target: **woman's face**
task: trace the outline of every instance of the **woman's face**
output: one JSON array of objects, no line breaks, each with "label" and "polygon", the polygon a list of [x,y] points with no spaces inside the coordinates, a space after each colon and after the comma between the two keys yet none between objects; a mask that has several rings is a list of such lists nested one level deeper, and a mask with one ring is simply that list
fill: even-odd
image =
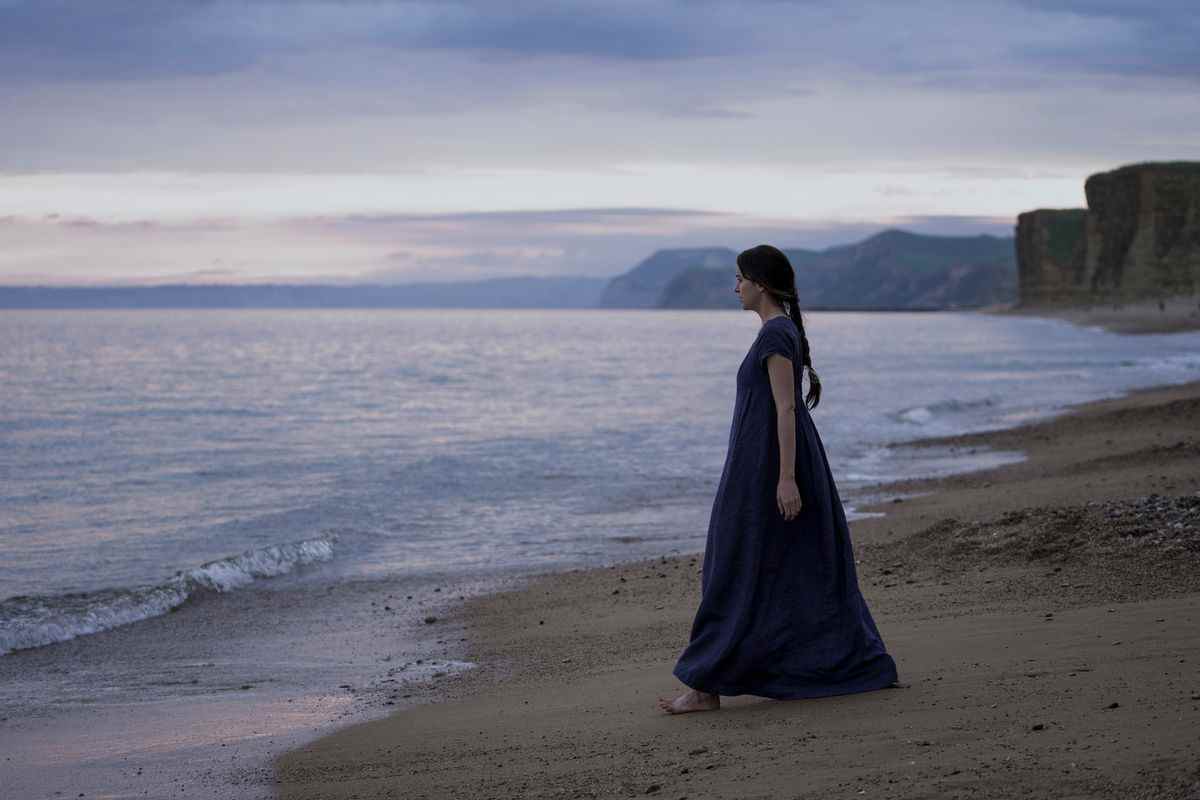
[{"label": "woman's face", "polygon": [[734,291],[739,295],[743,308],[749,307],[756,303],[763,290],[760,286],[744,277],[739,268],[735,270],[735,284]]}]

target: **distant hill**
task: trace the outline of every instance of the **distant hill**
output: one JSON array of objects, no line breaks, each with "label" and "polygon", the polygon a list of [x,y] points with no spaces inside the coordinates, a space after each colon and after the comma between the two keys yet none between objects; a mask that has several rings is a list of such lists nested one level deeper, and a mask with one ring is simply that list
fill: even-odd
[{"label": "distant hill", "polygon": [[[723,247],[660,249],[624,273],[611,278],[517,277],[464,282],[332,285],[290,284],[201,285],[193,284],[111,287],[0,286],[0,308],[707,308],[741,308],[733,291],[736,251]],[[974,307],[1016,299],[1016,269],[1014,240],[991,236],[943,237],[888,230],[862,241],[821,250],[785,249],[796,272],[801,308],[862,308],[930,309]]]},{"label": "distant hill", "polygon": [[570,278],[529,276],[454,283],[323,285],[280,284],[219,285],[168,285],[121,287],[0,287],[0,308],[411,308],[415,307],[478,308],[587,308],[596,306],[609,278]]},{"label": "distant hill", "polygon": [[609,308],[657,308],[662,290],[680,273],[689,269],[705,269],[724,270],[730,276],[734,268],[736,252],[724,247],[673,249],[657,251],[628,271],[611,279],[601,297],[599,306]]},{"label": "distant hill", "polygon": [[[1013,239],[983,235],[970,237],[931,236],[890,229],[854,244],[837,246],[821,250],[784,249],[796,272],[801,308],[864,308],[925,309],[967,308],[1012,301],[1016,296],[1016,265]],[[654,304],[660,308],[741,308],[733,291],[733,259],[728,266],[717,269],[691,267],[681,270],[664,286]]]}]

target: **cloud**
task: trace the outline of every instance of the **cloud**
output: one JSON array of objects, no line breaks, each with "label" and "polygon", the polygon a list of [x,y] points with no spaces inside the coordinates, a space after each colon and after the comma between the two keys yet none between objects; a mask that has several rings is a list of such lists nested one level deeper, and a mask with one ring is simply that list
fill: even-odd
[{"label": "cloud", "polygon": [[[310,0],[0,0],[0,214],[62,213],[79,217],[173,222],[205,216],[231,219],[390,213],[622,207],[687,208],[817,220],[878,219],[907,215],[1013,213],[1031,205],[1074,203],[1087,173],[1129,161],[1198,157],[1197,16],[1183,3],[984,1],[714,2],[589,0],[564,6],[553,2]],[[576,222],[581,234],[604,224],[593,218]]]},{"label": "cloud", "polygon": [[1014,46],[1014,54],[1045,67],[1063,71],[1135,78],[1146,77],[1165,77],[1185,80],[1193,85],[1200,80],[1200,19],[1193,1],[1130,2],[1125,0],[1054,0],[1047,2],[1021,0],[1021,5],[1045,17],[1056,17],[1085,25],[1092,35],[1065,37],[1055,42],[1026,42]]},{"label": "cloud", "polygon": [[[1007,215],[1049,203],[1070,205],[1082,202],[1082,184],[1089,171],[1061,168],[1052,172],[1034,165],[964,164],[933,168],[916,162],[895,167],[857,163],[811,167],[780,162],[759,164],[679,163],[632,165],[618,171],[518,170],[462,170],[430,175],[216,173],[212,174],[120,173],[0,175],[0,214],[30,217],[52,214],[111,222],[155,221],[159,224],[225,226],[293,219],[334,219],[361,227],[360,236],[389,227],[374,220],[425,216],[452,235],[463,220],[448,216],[478,214],[485,220],[503,220],[515,235],[521,235],[529,215],[564,213],[561,227],[635,233],[703,219],[699,212],[711,214],[711,219],[876,220],[914,214]],[[630,209],[654,209],[648,214],[619,210],[572,220],[572,209]],[[902,186],[909,192],[903,198],[880,188]],[[621,202],[632,196],[641,201],[636,207]],[[689,209],[676,217],[663,209]]]},{"label": "cloud", "polygon": [[254,42],[203,24],[204,19],[218,8],[215,3],[178,0],[157,0],[148,3],[137,0],[31,0],[0,4],[0,65],[3,69],[5,83],[33,79],[137,80],[164,75],[209,75],[236,70],[253,63],[259,49]]},{"label": "cloud", "polygon": [[774,218],[681,209],[623,208],[579,208],[538,212],[331,216],[213,225],[203,222],[143,225],[92,220],[81,226],[76,218],[8,220],[5,224],[5,248],[0,253],[0,284],[118,284],[169,280],[241,282],[435,282],[529,275],[609,277],[623,272],[660,248],[714,246],[742,249],[767,241],[781,247],[819,248],[855,241],[892,226],[926,233],[969,235],[984,233],[1011,235],[1012,218],[972,217],[900,217],[884,220],[833,220]]},{"label": "cloud", "polygon": [[742,49],[742,43],[727,30],[718,30],[704,24],[707,9],[702,6],[689,9],[677,3],[629,2],[616,2],[563,4],[555,2],[501,4],[489,2],[439,4],[440,12],[424,30],[384,31],[378,39],[398,45],[494,52],[525,56],[553,54],[653,62],[705,56],[734,54]]},{"label": "cloud", "polygon": [[1137,75],[1195,75],[1197,19],[1192,2],[1086,2],[1082,0],[961,3],[946,0],[909,4],[862,0],[838,4],[819,2],[685,2],[681,0],[591,0],[566,5],[548,0],[496,3],[491,0],[418,2],[408,0],[96,0],[11,0],[0,4],[0,64],[4,65],[5,81],[71,79],[91,82],[225,74],[295,55],[315,60],[316,73],[349,52],[378,63],[375,48],[404,53],[441,52],[476,58],[532,60],[563,57],[602,64],[625,62],[651,67],[701,60],[735,69],[760,61],[821,76],[847,70],[880,78],[907,76],[929,81],[977,74],[984,82],[1002,73],[1029,74],[1042,66]]},{"label": "cloud", "polygon": [[[0,4],[0,61],[6,69],[6,82],[18,79],[130,80],[231,73],[278,55],[376,47],[412,51],[450,51],[523,57],[558,55],[650,62],[737,53],[746,45],[731,33],[729,16],[672,2],[594,2],[565,5],[555,2],[415,2],[403,0],[97,0],[12,0]],[[710,24],[717,15],[726,22],[720,27]]]},{"label": "cloud", "polygon": [[[1168,130],[1188,131],[1195,120],[1174,100],[1195,96],[1197,19],[1182,3],[1162,5],[1006,2],[827,3],[612,2],[550,3],[229,0],[137,2],[133,0],[11,0],[0,3],[0,105],[8,112],[0,138],[0,170],[398,171],[432,164],[582,166],[663,157],[729,160],[829,161],[868,151],[906,161],[969,145],[977,160],[996,157],[996,145],[1014,141],[1007,128],[1029,125],[1032,135],[1020,145],[1055,152],[1065,130],[1094,109],[1054,109],[1106,103],[1085,93],[1125,84],[1173,111]],[[1086,145],[1107,151],[1140,139],[1163,141],[1161,119],[1144,135],[1137,120],[1122,120],[1119,131],[1098,125]]]}]

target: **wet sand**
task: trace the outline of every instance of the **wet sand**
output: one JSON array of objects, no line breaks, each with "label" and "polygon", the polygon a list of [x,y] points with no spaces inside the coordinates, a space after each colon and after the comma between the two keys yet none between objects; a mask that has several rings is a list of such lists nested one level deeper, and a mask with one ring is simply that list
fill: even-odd
[{"label": "wet sand", "polygon": [[668,716],[654,702],[684,689],[671,675],[699,599],[699,554],[537,576],[519,588],[470,600],[451,612],[443,623],[462,627],[475,670],[438,679],[431,702],[336,732],[281,755],[273,764],[281,798],[548,798],[654,796],[675,798],[1038,797],[1185,798],[1200,792],[1200,381],[1078,406],[1071,413],[1012,430],[926,440],[926,445],[1024,450],[1029,459],[983,472],[887,485],[877,517],[851,523],[861,587],[901,674],[902,688],[811,700],[781,702],[749,696],[723,698],[721,711]]},{"label": "wet sand", "polygon": [[310,575],[303,570],[230,593],[199,593],[173,612],[107,631],[0,656],[0,800],[91,797],[218,798],[225,800],[262,800],[275,796],[271,758],[346,724],[382,716],[397,707],[424,701],[435,688],[426,682],[431,675],[470,667],[454,658],[464,633],[444,624],[432,639],[423,620],[464,597],[510,584],[502,580],[452,580],[445,576],[342,580],[325,578],[319,568]]}]

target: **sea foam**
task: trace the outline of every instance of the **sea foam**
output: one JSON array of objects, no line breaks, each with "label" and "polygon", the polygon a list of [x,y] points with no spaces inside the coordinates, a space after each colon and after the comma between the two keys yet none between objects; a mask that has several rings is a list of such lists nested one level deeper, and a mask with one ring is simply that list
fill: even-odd
[{"label": "sea foam", "polygon": [[188,570],[180,571],[162,584],[43,596],[16,596],[0,601],[0,654],[51,644],[102,631],[167,613],[200,591],[225,592],[245,586],[258,579],[283,575],[302,565],[330,560],[333,556],[335,533],[321,537],[265,547],[209,562]]}]

